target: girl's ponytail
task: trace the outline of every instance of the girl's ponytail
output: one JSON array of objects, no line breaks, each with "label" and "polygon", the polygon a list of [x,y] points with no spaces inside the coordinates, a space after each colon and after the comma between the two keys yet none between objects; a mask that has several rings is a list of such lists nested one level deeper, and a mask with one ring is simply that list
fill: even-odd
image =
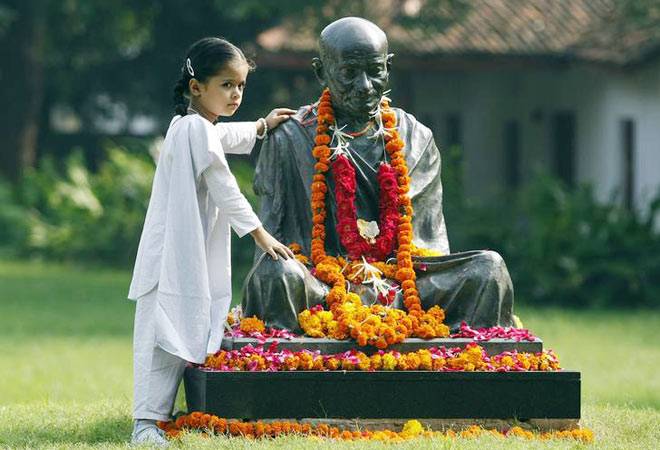
[{"label": "girl's ponytail", "polygon": [[186,77],[185,71],[181,76],[181,77],[176,83],[174,87],[174,92],[173,99],[175,107],[175,113],[178,115],[185,116],[187,113],[188,102],[184,95],[187,90],[188,85],[188,81],[190,78]]},{"label": "girl's ponytail", "polygon": [[196,42],[188,49],[187,54],[181,69],[181,76],[174,86],[174,93],[173,97],[175,108],[175,114],[183,116],[187,114],[188,100],[186,97],[190,79],[194,78],[203,83],[209,78],[215,75],[225,66],[232,61],[238,60],[246,63],[251,71],[255,66],[253,62],[247,59],[239,48],[225,39],[214,37],[207,37]]}]

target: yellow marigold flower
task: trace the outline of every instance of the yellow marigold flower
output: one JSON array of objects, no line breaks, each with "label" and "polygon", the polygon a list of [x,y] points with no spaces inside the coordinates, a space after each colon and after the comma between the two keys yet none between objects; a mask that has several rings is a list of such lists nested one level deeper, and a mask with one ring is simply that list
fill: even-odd
[{"label": "yellow marigold flower", "polygon": [[382,369],[385,370],[393,370],[396,368],[397,364],[397,360],[393,355],[392,353],[385,353],[382,357]]},{"label": "yellow marigold flower", "polygon": [[362,304],[360,298],[357,294],[351,292],[347,294],[346,299],[346,303],[349,303],[354,305],[355,306],[362,306]]},{"label": "yellow marigold flower", "polygon": [[328,359],[325,362],[325,367],[329,370],[336,370],[340,367],[341,363],[342,362],[338,359],[333,357]]},{"label": "yellow marigold flower", "polygon": [[357,366],[360,370],[365,371],[369,370],[369,369],[371,365],[371,361],[369,357],[365,354],[361,352],[357,354],[359,361],[359,362]]},{"label": "yellow marigold flower", "polygon": [[370,369],[375,370],[380,370],[382,369],[382,365],[383,363],[381,355],[377,354],[373,354],[370,358]]},{"label": "yellow marigold flower", "polygon": [[411,437],[416,436],[422,433],[424,429],[421,423],[417,420],[408,420],[405,424],[401,433],[405,437]]},{"label": "yellow marigold flower", "polygon": [[432,362],[433,366],[433,370],[438,371],[442,369],[446,364],[446,362],[445,358],[439,357],[440,358],[433,359]]},{"label": "yellow marigold flower", "polygon": [[299,356],[299,360],[298,369],[301,370],[310,370],[312,369],[314,364],[313,360],[313,356],[311,354],[304,352],[306,353],[301,353]]},{"label": "yellow marigold flower", "polygon": [[313,360],[313,365],[312,369],[316,371],[320,371],[324,370],[324,364],[323,357],[320,355],[316,355]]},{"label": "yellow marigold flower", "polygon": [[436,250],[416,247],[414,244],[411,244],[411,255],[416,256],[425,257],[442,256],[442,252]]},{"label": "yellow marigold flower", "polygon": [[330,322],[333,318],[333,316],[332,312],[323,310],[325,311],[321,311],[316,314],[322,324],[326,324]]},{"label": "yellow marigold flower", "polygon": [[421,350],[417,352],[419,357],[420,362],[419,366],[420,370],[432,370],[433,366],[433,363],[431,355],[429,351],[427,350]]},{"label": "yellow marigold flower", "polygon": [[298,369],[300,360],[298,356],[292,355],[287,357],[286,357],[284,361],[284,366],[286,370],[296,370]]},{"label": "yellow marigold flower", "polygon": [[298,317],[300,326],[307,335],[311,337],[319,337],[317,338],[325,337],[325,333],[323,332],[323,328],[318,314],[312,314],[309,310],[305,310],[300,313]]},{"label": "yellow marigold flower", "polygon": [[355,369],[355,365],[350,359],[346,358],[345,358],[341,360],[341,366],[343,370],[353,370]]},{"label": "yellow marigold flower", "polygon": [[525,370],[529,370],[529,369],[531,366],[530,360],[526,357],[526,354],[518,354],[517,357],[517,359],[525,369]]},{"label": "yellow marigold flower", "polygon": [[327,324],[327,334],[328,336],[332,336],[337,333],[339,323],[335,320],[330,320]]},{"label": "yellow marigold flower", "polygon": [[513,367],[514,365],[514,361],[512,357],[507,355],[502,358],[501,361],[502,366],[507,367]]}]

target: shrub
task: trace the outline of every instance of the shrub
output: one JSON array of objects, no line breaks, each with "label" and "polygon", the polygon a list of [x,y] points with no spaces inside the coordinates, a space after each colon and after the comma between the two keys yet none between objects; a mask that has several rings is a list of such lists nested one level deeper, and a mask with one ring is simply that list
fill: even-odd
[{"label": "shrub", "polygon": [[58,259],[95,260],[127,266],[133,263],[148,203],[155,165],[146,157],[136,156],[119,147],[108,147],[107,158],[101,165],[97,173],[91,173],[86,167],[80,152],[74,152],[64,162],[62,175],[57,169],[53,160],[45,158],[38,169],[27,172],[19,189],[22,202],[28,212],[28,227],[27,237],[21,250],[28,254],[36,254]]},{"label": "shrub", "polygon": [[15,191],[9,183],[0,179],[0,248],[11,253],[13,253],[24,245],[27,238],[27,230],[28,216],[25,208],[21,206],[16,197]]},{"label": "shrub", "polygon": [[[518,299],[535,305],[562,305],[578,307],[599,307],[604,306],[631,307],[635,306],[660,307],[660,234],[654,226],[654,220],[660,209],[660,197],[653,201],[647,212],[630,211],[618,205],[614,200],[608,203],[597,202],[591,186],[579,186],[571,190],[554,177],[540,176],[516,193],[509,193],[486,204],[471,204],[461,196],[453,194],[447,196],[446,216],[452,252],[471,249],[489,248],[500,252],[507,263]],[[459,181],[450,173],[461,166],[448,164],[450,186],[446,186],[445,193],[454,189],[461,193]]]}]

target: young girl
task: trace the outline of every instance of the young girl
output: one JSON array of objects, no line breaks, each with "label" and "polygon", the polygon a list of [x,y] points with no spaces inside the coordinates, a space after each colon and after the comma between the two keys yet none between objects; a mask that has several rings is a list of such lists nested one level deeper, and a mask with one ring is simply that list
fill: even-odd
[{"label": "young girl", "polygon": [[214,124],[219,116],[232,116],[240,106],[248,72],[253,68],[239,48],[221,38],[204,38],[190,47],[182,68],[182,75],[175,88],[176,115],[170,123],[159,159],[128,298],[137,301],[134,331],[134,428],[131,442],[167,445],[162,433],[156,426],[156,420],[169,420],[178,387],[187,362],[203,363],[207,354],[219,350],[223,335],[223,326],[231,301],[230,227],[240,236],[250,233],[256,244],[275,259],[293,257],[291,251],[266,232],[239,188],[227,164],[225,153],[250,153],[256,138],[261,138],[296,111],[278,108],[256,122]]}]

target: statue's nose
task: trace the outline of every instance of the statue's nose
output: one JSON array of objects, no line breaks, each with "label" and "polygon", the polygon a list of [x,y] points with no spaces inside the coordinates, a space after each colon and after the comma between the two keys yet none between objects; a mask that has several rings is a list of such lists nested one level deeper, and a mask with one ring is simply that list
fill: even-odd
[{"label": "statue's nose", "polygon": [[373,87],[371,81],[367,76],[365,72],[361,72],[357,78],[356,76],[355,86],[356,90],[361,94],[365,95],[371,91]]}]

